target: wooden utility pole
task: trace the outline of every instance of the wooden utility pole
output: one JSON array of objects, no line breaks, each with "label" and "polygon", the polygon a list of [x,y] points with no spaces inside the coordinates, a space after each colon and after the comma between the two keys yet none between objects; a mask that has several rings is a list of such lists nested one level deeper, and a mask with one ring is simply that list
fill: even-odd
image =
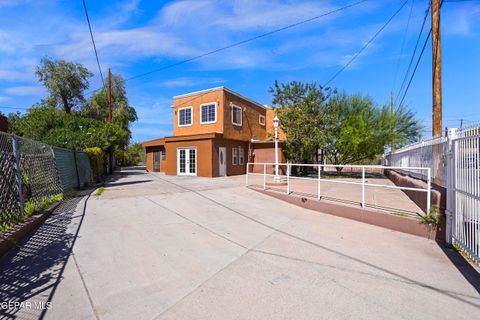
[{"label": "wooden utility pole", "polygon": [[108,122],[112,122],[112,97],[111,78],[111,70],[109,66],[108,71],[108,113],[107,120]]},{"label": "wooden utility pole", "polygon": [[441,56],[441,44],[440,21],[440,0],[432,0],[431,5],[432,47],[432,92],[433,96],[432,103],[433,103],[432,110],[432,133],[433,137],[438,137],[442,135],[442,88],[441,67],[442,61]]}]

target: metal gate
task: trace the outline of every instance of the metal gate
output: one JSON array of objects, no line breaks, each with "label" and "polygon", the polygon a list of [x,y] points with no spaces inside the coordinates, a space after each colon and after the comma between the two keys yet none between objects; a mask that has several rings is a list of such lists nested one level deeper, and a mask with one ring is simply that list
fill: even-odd
[{"label": "metal gate", "polygon": [[450,227],[451,235],[447,235],[453,242],[457,244],[473,259],[480,264],[480,126],[463,130],[452,134],[449,145],[450,149],[447,166],[448,170],[447,179],[448,184],[447,193],[447,212],[449,216]]}]

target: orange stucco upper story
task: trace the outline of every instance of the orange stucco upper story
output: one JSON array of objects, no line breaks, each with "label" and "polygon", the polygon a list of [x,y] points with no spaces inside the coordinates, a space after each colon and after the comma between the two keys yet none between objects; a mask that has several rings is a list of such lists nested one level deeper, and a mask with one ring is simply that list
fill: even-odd
[{"label": "orange stucco upper story", "polygon": [[[174,114],[173,136],[185,136],[209,133],[222,133],[225,139],[239,140],[242,141],[271,139],[273,136],[273,125],[274,109],[260,104],[249,99],[225,87],[219,87],[186,94],[175,96],[173,104]],[[280,139],[283,139],[281,132]]]}]

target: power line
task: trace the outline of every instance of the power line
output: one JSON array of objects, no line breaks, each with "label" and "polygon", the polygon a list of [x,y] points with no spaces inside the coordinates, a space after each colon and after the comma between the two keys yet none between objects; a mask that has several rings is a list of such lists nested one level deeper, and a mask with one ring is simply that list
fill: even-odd
[{"label": "power line", "polygon": [[411,69],[418,47],[426,22],[430,8],[430,3],[425,11],[425,12],[421,28],[419,33],[417,39],[409,64],[400,88],[398,92],[397,93],[397,97],[400,96],[400,95],[404,88],[407,82],[407,79]]},{"label": "power line", "polygon": [[82,0],[83,2],[84,9],[88,25],[94,50],[96,58],[97,64],[101,78],[103,87],[102,86],[102,89],[105,85],[104,79],[100,64],[97,50],[93,34],[90,21],[86,4],[86,0]]},{"label": "power line", "polygon": [[403,4],[395,12],[386,22],[374,35],[373,37],[369,39],[365,45],[358,51],[357,51],[351,59],[339,70],[326,82],[325,86],[327,86],[340,74],[361,54],[376,38],[388,25],[394,18],[403,8],[407,3],[410,0],[407,0],[403,2]]},{"label": "power line", "polygon": [[[124,80],[125,82],[142,77],[161,71],[177,66],[200,59],[213,54],[257,40],[266,37],[286,30],[301,25],[305,24],[312,21],[317,20],[324,17],[350,8],[359,5],[369,0],[361,0],[346,5],[342,7],[326,12],[321,14],[286,26],[249,38],[211,51],[209,51],[191,58],[174,63],[133,76]],[[93,91],[94,92],[101,90],[102,89],[98,89]]]},{"label": "power line", "polygon": [[400,106],[402,105],[405,98],[407,94],[414,77],[420,62],[427,44],[432,32],[431,28],[426,38],[423,46],[419,56],[417,60],[416,64],[404,93],[400,102],[399,105]]},{"label": "power line", "polygon": [[414,5],[414,0],[412,0],[411,3],[409,14],[406,27],[405,30],[402,40],[400,52],[399,56],[397,60],[396,66],[393,83],[392,88],[392,93],[393,91],[393,86],[394,88],[396,83],[399,67],[401,58],[403,54],[406,38],[409,28],[412,14]]}]

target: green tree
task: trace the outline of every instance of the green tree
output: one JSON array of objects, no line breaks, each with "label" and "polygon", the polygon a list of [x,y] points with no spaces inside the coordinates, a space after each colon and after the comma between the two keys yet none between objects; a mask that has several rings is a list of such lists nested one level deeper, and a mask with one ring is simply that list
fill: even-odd
[{"label": "green tree", "polygon": [[[384,152],[384,147],[389,144],[399,146],[414,140],[420,136],[421,128],[413,113],[402,107],[391,113],[389,107],[378,108],[370,98],[358,95],[349,95],[342,93],[331,98],[328,104],[328,112],[332,121],[327,130],[327,142],[325,146],[326,156],[329,163],[336,164],[352,164],[372,160]],[[341,172],[341,166],[336,169]]]},{"label": "green tree", "polygon": [[56,146],[71,149],[81,150],[92,147],[99,147],[103,150],[107,150],[116,146],[122,145],[129,135],[128,131],[116,124],[83,117],[77,113],[66,113],[62,111],[48,107],[30,108],[26,114],[22,116],[16,115],[14,129],[14,133],[24,137],[44,142]]},{"label": "green tree", "polygon": [[[136,121],[138,118],[135,109],[129,104],[126,92],[124,79],[119,75],[113,74],[111,79],[112,83],[112,122],[127,130],[129,134],[123,146],[126,146],[130,138],[130,132],[129,127],[130,123]],[[108,96],[106,90],[103,90],[92,95],[85,105],[81,112],[82,115],[91,118],[103,121],[107,120],[109,107],[108,102]]]},{"label": "green tree", "polygon": [[129,145],[123,150],[118,149],[115,157],[120,164],[121,165],[126,166],[137,165],[145,161],[145,151],[141,143],[133,143]]},{"label": "green tree", "polygon": [[89,85],[88,79],[94,75],[89,70],[79,63],[68,62],[63,60],[55,60],[45,57],[41,61],[35,72],[39,80],[47,89],[49,96],[40,104],[61,109],[67,113],[69,113],[76,108],[80,108],[85,101],[83,94],[84,90],[88,89]]},{"label": "green tree", "polygon": [[329,120],[330,116],[327,112],[326,106],[331,96],[336,91],[328,89],[314,83],[303,83],[295,81],[283,84],[280,84],[276,81],[274,85],[270,90],[273,95],[272,103],[277,110],[277,114],[279,118],[281,127],[286,134],[286,140],[282,146],[289,160],[295,162],[308,163],[312,161],[316,155],[318,148],[321,148],[326,142],[326,128],[329,124]]}]

